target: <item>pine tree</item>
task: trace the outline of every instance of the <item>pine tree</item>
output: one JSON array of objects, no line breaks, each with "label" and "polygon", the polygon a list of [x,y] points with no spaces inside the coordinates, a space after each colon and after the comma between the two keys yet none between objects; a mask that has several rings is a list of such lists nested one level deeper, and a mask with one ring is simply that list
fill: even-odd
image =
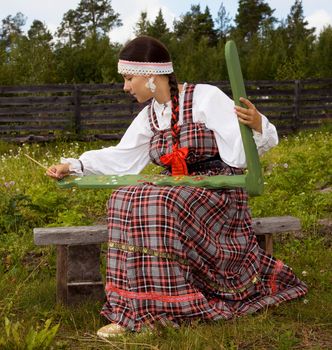
[{"label": "pine tree", "polygon": [[15,38],[23,35],[23,29],[22,29],[26,22],[26,17],[20,12],[19,12],[14,16],[8,15],[7,17],[2,20],[2,25],[0,29],[0,42],[3,47],[10,48],[11,44],[15,39]]},{"label": "pine tree", "polygon": [[147,33],[147,34],[160,40],[165,44],[167,45],[170,39],[170,31],[164,19],[162,12],[162,10],[160,9],[157,16],[156,17],[154,22],[148,24]]},{"label": "pine tree", "polygon": [[33,40],[41,42],[39,43],[41,44],[45,44],[49,45],[53,38],[52,34],[51,33],[46,27],[44,23],[39,20],[34,20],[29,30],[28,31],[28,36],[29,40]]},{"label": "pine tree", "polygon": [[217,34],[214,28],[214,23],[210,11],[208,7],[206,7],[204,12],[201,12],[200,5],[191,5],[191,11],[188,12],[179,19],[174,21],[174,35],[180,40],[186,37],[191,36],[197,44],[201,39],[205,38],[208,40],[209,46],[215,46],[217,42]]},{"label": "pine tree", "polygon": [[300,79],[309,77],[313,74],[312,63],[313,47],[315,38],[314,34],[315,28],[307,28],[308,23],[305,19],[303,12],[302,0],[296,0],[292,6],[285,22],[282,27],[283,34],[287,55],[287,56],[278,69],[277,76],[278,79]]},{"label": "pine tree", "polygon": [[22,38],[24,38],[23,27],[26,22],[26,17],[19,11],[15,16],[9,15],[6,18],[2,19],[2,24],[0,28],[0,84],[9,85],[16,84],[19,78],[19,72],[15,68],[15,60],[13,54],[14,50],[15,52]]},{"label": "pine tree", "polygon": [[136,36],[143,35],[148,35],[156,38],[163,42],[167,45],[169,42],[171,35],[170,31],[164,19],[163,14],[161,9],[159,9],[158,14],[153,22],[150,22],[147,18],[147,12],[145,11],[141,12],[139,21],[136,24],[134,29]]},{"label": "pine tree", "polygon": [[137,36],[144,35],[148,35],[148,30],[151,24],[150,23],[147,18],[147,13],[146,11],[142,11],[140,15],[140,17],[134,28],[135,35]]},{"label": "pine tree", "polygon": [[[323,29],[320,33],[316,44],[315,45],[315,50],[314,57],[313,61],[315,66],[313,70],[316,76],[324,78],[332,78],[332,66],[331,62],[332,58],[332,26],[330,25]],[[315,63],[319,62],[319,64]]]},{"label": "pine tree", "polygon": [[273,25],[276,20],[273,16],[274,9],[272,10],[268,4],[262,0],[239,0],[238,11],[235,18],[235,22],[236,26],[233,29],[233,34],[240,40],[247,42],[249,42],[254,35],[258,34],[263,27],[263,25]]},{"label": "pine tree", "polygon": [[111,5],[111,0],[81,0],[78,6],[75,10],[70,10],[64,14],[63,19],[58,29],[57,36],[61,39],[63,39],[73,45],[79,45],[88,37],[103,37],[107,35],[111,29],[122,25],[119,14],[114,11]]},{"label": "pine tree", "polygon": [[291,48],[295,47],[297,43],[304,41],[302,40],[307,40],[312,41],[315,28],[307,28],[308,24],[308,21],[306,21],[304,16],[303,9],[302,0],[295,0],[295,2],[292,6],[286,20],[286,27]]},{"label": "pine tree", "polygon": [[229,13],[227,12],[225,7],[223,3],[221,3],[221,4],[218,11],[218,15],[216,21],[218,25],[216,31],[219,38],[219,39],[223,39],[225,40],[229,33],[231,29],[231,19]]}]

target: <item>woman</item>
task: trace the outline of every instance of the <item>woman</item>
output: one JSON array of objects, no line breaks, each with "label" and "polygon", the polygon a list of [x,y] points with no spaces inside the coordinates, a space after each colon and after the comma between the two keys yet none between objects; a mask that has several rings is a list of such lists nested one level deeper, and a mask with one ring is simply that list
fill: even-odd
[{"label": "woman", "polygon": [[[159,187],[149,184],[121,187],[111,195],[108,205],[109,246],[107,260],[106,302],[101,312],[111,323],[99,330],[98,334],[105,337],[122,332],[127,329],[139,331],[142,327],[157,322],[174,325],[197,318],[210,320],[227,319],[256,311],[266,306],[303,296],[307,290],[306,286],[294,275],[289,267],[267,255],[259,248],[251,224],[251,219],[247,204],[247,196],[243,188],[211,190],[186,186],[172,186]],[[57,179],[74,172],[79,175],[98,174],[138,174],[150,160],[165,168],[164,173],[171,175],[190,174],[227,175],[240,174],[246,165],[244,152],[237,119],[252,128],[258,151],[262,153],[278,143],[276,128],[246,98],[241,100],[248,108],[235,107],[233,101],[217,88],[206,84],[177,84],[168,50],[156,39],[144,36],[131,40],[121,51],[118,70],[124,79],[124,91],[130,93],[140,102],[152,101],[137,116],[117,146],[84,153],[79,160],[62,158],[62,164],[49,167],[48,175]]]}]

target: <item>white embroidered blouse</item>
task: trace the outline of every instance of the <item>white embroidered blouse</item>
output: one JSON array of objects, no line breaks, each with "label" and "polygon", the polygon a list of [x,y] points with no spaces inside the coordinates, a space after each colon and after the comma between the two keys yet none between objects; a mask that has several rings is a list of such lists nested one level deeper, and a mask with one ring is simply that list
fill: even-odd
[{"label": "white embroidered blouse", "polygon": [[[149,142],[153,134],[150,128],[148,112],[148,106],[146,106],[133,121],[118,144],[107,148],[85,152],[78,159],[70,158],[61,158],[61,163],[70,163],[70,171],[76,175],[87,175],[98,174],[102,175],[113,174],[138,174],[149,162]],[[206,84],[196,84],[193,96],[193,122],[203,123],[214,132],[221,159],[230,166],[241,168],[246,168],[245,155],[237,117],[234,110],[234,102],[217,87]],[[262,115],[262,134],[253,130],[254,139],[260,155],[272,147],[278,144],[278,136],[275,126],[269,122],[267,118]],[[171,104],[170,100],[166,105],[154,101],[154,107],[160,130],[170,128],[171,112]],[[179,97],[180,110],[179,117],[179,124],[182,124],[183,118],[182,108],[186,83]],[[80,161],[82,162],[84,169],[82,174]]]}]

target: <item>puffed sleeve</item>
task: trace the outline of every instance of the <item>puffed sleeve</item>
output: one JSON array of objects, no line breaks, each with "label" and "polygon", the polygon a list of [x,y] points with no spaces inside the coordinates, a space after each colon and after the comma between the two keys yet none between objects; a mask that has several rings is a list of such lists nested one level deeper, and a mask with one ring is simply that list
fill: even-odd
[{"label": "puffed sleeve", "polygon": [[[148,106],[146,106],[137,116],[133,121],[118,144],[110,147],[97,150],[88,151],[82,154],[79,159],[67,158],[62,158],[60,163],[70,163],[70,172],[79,175],[106,175],[115,174],[119,175],[128,174],[138,174],[149,162],[149,143],[153,134],[150,128],[148,118]],[[82,166],[84,170],[82,174]]]},{"label": "puffed sleeve", "polygon": [[278,144],[279,140],[276,128],[265,116],[261,114],[262,118],[262,133],[256,132],[258,131],[253,130],[253,137],[257,146],[259,155],[261,155],[270,149]]},{"label": "puffed sleeve", "polygon": [[[240,130],[239,123],[234,108],[234,101],[230,98],[218,88],[214,86],[205,84],[200,84],[196,86],[194,93],[194,121],[200,122],[204,122],[209,129],[213,130],[216,140],[220,156],[224,162],[233,167],[246,168],[246,160]],[[278,137],[274,125],[270,123],[266,117],[262,115],[262,134],[254,131],[254,139],[260,155],[278,143]]]}]

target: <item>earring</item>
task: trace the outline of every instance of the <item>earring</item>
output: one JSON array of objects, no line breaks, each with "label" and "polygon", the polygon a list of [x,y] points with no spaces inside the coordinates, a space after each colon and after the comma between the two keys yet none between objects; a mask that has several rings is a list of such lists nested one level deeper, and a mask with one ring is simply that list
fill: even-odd
[{"label": "earring", "polygon": [[156,85],[154,83],[154,77],[150,77],[146,83],[145,85],[153,94],[156,90]]}]

